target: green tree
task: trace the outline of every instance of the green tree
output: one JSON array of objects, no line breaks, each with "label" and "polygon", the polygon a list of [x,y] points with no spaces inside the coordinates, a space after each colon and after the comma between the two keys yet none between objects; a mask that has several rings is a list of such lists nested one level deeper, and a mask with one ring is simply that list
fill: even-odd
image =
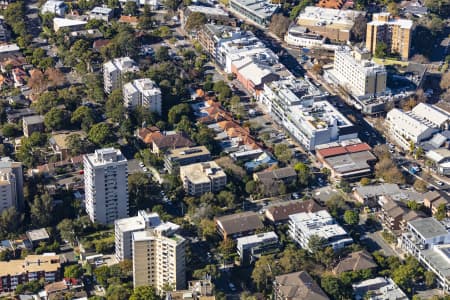
[{"label": "green tree", "polygon": [[322,250],[326,242],[324,238],[317,235],[312,235],[309,240],[308,242],[308,246],[309,250],[313,253],[317,253],[318,251]]},{"label": "green tree", "polygon": [[375,49],[374,56],[377,58],[385,58],[387,54],[387,47],[386,43],[382,42],[378,42]]},{"label": "green tree", "polygon": [[194,31],[199,29],[202,25],[206,24],[207,20],[206,16],[202,13],[198,12],[194,12],[190,14],[186,22],[185,26],[186,30],[190,31]]},{"label": "green tree", "polygon": [[263,256],[259,258],[256,262],[251,275],[253,281],[257,287],[258,290],[261,291],[265,290],[268,286],[268,285],[273,279],[274,274],[272,273],[274,265],[274,258],[270,255],[266,255],[268,256]]},{"label": "green tree", "polygon": [[277,159],[282,162],[284,163],[288,163],[292,157],[292,153],[286,144],[282,143],[278,143],[280,144],[276,144],[274,148],[274,153]]},{"label": "green tree", "polygon": [[418,179],[416,179],[413,186],[416,191],[424,193],[428,191],[427,183],[425,181]]},{"label": "green tree", "polygon": [[124,120],[124,118],[126,110],[124,106],[122,92],[120,89],[115,89],[117,90],[112,91],[110,95],[108,97],[107,102],[106,100],[105,110],[107,117],[112,119],[112,120],[116,122],[120,122]]},{"label": "green tree", "polygon": [[167,61],[170,59],[169,52],[169,48],[164,46],[162,46],[158,48],[155,53],[155,57],[158,62],[162,62]]},{"label": "green tree", "polygon": [[81,265],[80,264],[76,264],[74,265],[70,265],[65,267],[64,272],[64,277],[67,278],[81,278],[81,277],[83,274],[83,269]]},{"label": "green tree", "polygon": [[358,213],[352,210],[346,210],[344,214],[344,221],[349,225],[353,225],[351,226],[358,225],[359,221],[359,217]]},{"label": "green tree", "polygon": [[194,270],[193,275],[194,278],[199,279],[204,279],[207,274],[213,278],[218,276],[219,274],[217,267],[215,264],[209,264],[204,267],[205,268]]},{"label": "green tree", "polygon": [[94,122],[94,113],[92,109],[86,106],[79,106],[73,113],[71,119],[71,123],[81,127],[82,131],[88,132],[88,131],[93,124]]},{"label": "green tree", "polygon": [[0,261],[8,261],[14,258],[14,253],[10,249],[6,249],[0,252]]},{"label": "green tree", "polygon": [[200,220],[199,229],[201,233],[202,238],[208,241],[210,241],[216,238],[217,236],[216,227],[214,221],[205,218]]},{"label": "green tree", "polygon": [[66,145],[70,152],[70,155],[74,156],[86,153],[88,150],[89,144],[88,146],[88,141],[81,137],[81,135],[77,133],[72,133],[65,138]]},{"label": "green tree", "polygon": [[182,116],[190,116],[191,112],[191,110],[188,104],[184,103],[183,104],[179,104],[174,106],[169,110],[168,115],[168,122],[173,125],[179,123],[181,120]]},{"label": "green tree", "polygon": [[303,186],[308,186],[309,183],[312,178],[312,176],[310,168],[305,164],[301,162],[295,164],[294,168],[298,174],[298,183]]},{"label": "green tree", "polygon": [[51,224],[53,219],[53,201],[51,196],[47,193],[40,195],[36,195],[33,202],[30,207],[30,211],[32,224],[36,227],[45,227]]},{"label": "green tree", "polygon": [[98,145],[102,145],[102,146],[112,141],[114,137],[113,131],[107,123],[98,123],[94,125],[93,125],[88,134],[88,138],[94,143]]},{"label": "green tree", "polygon": [[130,297],[131,292],[125,285],[119,284],[115,284],[109,286],[106,292],[106,298],[109,300],[118,300],[129,299]]},{"label": "green tree", "polygon": [[17,126],[13,124],[7,123],[8,124],[4,124],[2,128],[2,132],[3,136],[7,137],[9,138],[18,136],[19,132],[20,132],[17,127]]},{"label": "green tree", "polygon": [[134,289],[132,294],[129,300],[160,300],[160,298],[157,294],[155,290],[152,286],[139,286]]},{"label": "green tree", "polygon": [[98,283],[101,285],[106,286],[108,279],[110,276],[110,270],[108,266],[106,266],[104,265],[94,269],[94,274]]},{"label": "green tree", "polygon": [[436,279],[436,275],[431,271],[426,271],[424,272],[425,282],[426,286],[429,288],[433,287],[435,283]]},{"label": "green tree", "polygon": [[131,16],[136,16],[138,13],[138,8],[136,4],[136,2],[132,1],[127,1],[124,6],[123,10],[123,14]]},{"label": "green tree", "polygon": [[437,211],[434,216],[437,220],[442,221],[447,215],[447,210],[445,204],[440,204],[437,209]]},{"label": "green tree", "polygon": [[257,183],[255,181],[251,180],[250,180],[246,183],[245,187],[245,191],[249,194],[254,194],[257,190]]},{"label": "green tree", "polygon": [[219,249],[220,253],[225,260],[227,260],[235,253],[236,247],[236,243],[231,239],[226,239],[221,242],[218,249]]},{"label": "green tree", "polygon": [[50,109],[50,111],[45,114],[44,122],[45,126],[48,130],[59,130],[65,127],[68,113],[64,110],[55,107]]},{"label": "green tree", "polygon": [[139,210],[146,209],[150,209],[159,202],[158,196],[154,196],[159,194],[159,188],[155,184],[146,174],[142,173],[134,173],[129,175],[128,180],[130,215],[135,215]]},{"label": "green tree", "polygon": [[76,234],[76,226],[74,221],[70,219],[63,219],[57,226],[61,239],[65,240],[72,244],[75,240]]},{"label": "green tree", "polygon": [[138,24],[139,28],[146,30],[152,29],[153,25],[152,11],[149,5],[144,5],[143,12],[139,18],[139,22]]}]

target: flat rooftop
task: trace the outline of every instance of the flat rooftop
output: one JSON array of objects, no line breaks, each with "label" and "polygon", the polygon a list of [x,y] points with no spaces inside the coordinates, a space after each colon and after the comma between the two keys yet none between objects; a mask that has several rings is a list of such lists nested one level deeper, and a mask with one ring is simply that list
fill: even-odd
[{"label": "flat rooftop", "polygon": [[376,160],[376,157],[369,151],[362,151],[364,152],[351,153],[330,157],[325,159],[328,164],[337,172],[346,174],[349,173],[365,171],[371,171],[368,161]]},{"label": "flat rooftop", "polygon": [[28,231],[27,230],[26,234],[28,238],[31,242],[36,241],[41,241],[47,239],[49,239],[49,235],[46,229],[44,228],[34,230]]},{"label": "flat rooftop", "polygon": [[258,16],[263,19],[269,18],[270,17],[275,13],[279,6],[279,5],[274,4],[269,0],[231,0],[233,3],[250,11]]},{"label": "flat rooftop", "polygon": [[237,248],[247,245],[251,244],[255,244],[273,240],[275,241],[279,239],[276,233],[272,231],[269,232],[261,233],[243,237],[237,239]]},{"label": "flat rooftop", "polygon": [[171,159],[180,159],[187,158],[196,157],[200,155],[209,155],[210,151],[204,146],[197,146],[193,147],[184,147],[180,148],[172,149],[167,153],[167,157]]},{"label": "flat rooftop", "polygon": [[42,255],[29,255],[24,259],[19,260],[1,261],[0,264],[0,277],[9,275],[14,276],[26,273],[36,272],[40,271],[51,272],[56,272],[61,266],[60,261],[60,257],[57,255],[44,254]]},{"label": "flat rooftop", "polygon": [[210,181],[210,178],[217,178],[226,176],[225,172],[222,169],[218,164],[213,161],[208,161],[210,162],[197,163],[184,166],[180,166],[180,174],[184,174],[188,179],[190,181],[195,184],[198,184]]},{"label": "flat rooftop", "polygon": [[195,5],[191,5],[186,8],[191,12],[197,12],[202,13],[206,15],[214,15],[228,17],[228,13],[222,9],[220,8],[205,6]]},{"label": "flat rooftop", "polygon": [[450,281],[450,245],[435,245],[430,249],[421,251],[421,254],[424,258],[428,262],[445,277]]},{"label": "flat rooftop", "polygon": [[115,226],[120,228],[121,231],[124,232],[139,230],[144,230],[146,226],[145,224],[145,220],[140,216],[136,216],[127,218],[120,219],[115,221]]},{"label": "flat rooftop", "polygon": [[413,227],[414,227],[416,231],[426,239],[427,239],[444,235],[448,234],[448,231],[444,225],[433,217],[428,217],[430,218],[426,218],[410,221],[409,224]]},{"label": "flat rooftop", "polygon": [[324,8],[312,6],[308,6],[301,12],[297,18],[297,24],[304,26],[322,26],[325,28],[333,28],[347,30],[351,29],[357,16],[366,14],[362,11],[350,10],[343,10],[328,8]]},{"label": "flat rooftop", "polygon": [[33,115],[35,116],[29,116],[23,117],[23,121],[27,123],[29,125],[40,124],[44,122],[44,120],[43,116],[37,115]]}]

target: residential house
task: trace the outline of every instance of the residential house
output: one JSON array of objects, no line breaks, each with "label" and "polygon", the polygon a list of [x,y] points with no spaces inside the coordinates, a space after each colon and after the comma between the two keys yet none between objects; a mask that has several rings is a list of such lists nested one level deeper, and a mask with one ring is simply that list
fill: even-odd
[{"label": "residential house", "polygon": [[12,70],[12,74],[14,83],[14,87],[19,88],[17,87],[21,87],[25,85],[28,77],[26,72],[21,68],[17,67],[19,68],[13,68]]},{"label": "residential house", "polygon": [[41,9],[41,13],[43,14],[50,13],[48,14],[53,14],[59,17],[64,17],[65,13],[66,13],[67,7],[64,2],[65,1],[53,0],[48,0],[42,5]]},{"label": "residential house", "polygon": [[257,213],[250,211],[246,211],[248,212],[244,212],[220,217],[216,217],[215,220],[217,231],[221,237],[225,240],[229,238],[231,239],[235,239],[242,236],[246,236],[255,233],[255,231],[265,228]]},{"label": "residential house", "polygon": [[122,15],[119,19],[119,21],[117,22],[121,23],[128,24],[133,27],[136,28],[139,22],[138,18],[134,16],[130,16]]},{"label": "residential house", "polygon": [[82,20],[78,20],[65,18],[59,18],[57,17],[53,19],[53,28],[55,32],[57,32],[61,29],[65,29],[69,31],[76,31],[85,29],[87,22]]},{"label": "residential house", "polygon": [[437,149],[431,150],[426,153],[426,158],[432,162],[436,168],[437,173],[446,176],[450,175],[450,150],[446,148],[441,148]]},{"label": "residential house", "polygon": [[272,170],[259,172],[253,174],[253,179],[258,182],[260,182],[265,185],[269,186],[273,185],[273,182],[282,182],[285,184],[291,184],[292,182],[296,182],[297,178],[297,174],[295,170],[291,167],[282,167],[284,168],[280,168]]},{"label": "residential house", "polygon": [[277,300],[329,300],[329,298],[326,294],[320,287],[305,270],[304,271],[298,272],[280,275],[275,277],[273,289],[274,291],[274,299]]},{"label": "residential house", "polygon": [[163,135],[158,127],[154,126],[150,126],[152,127],[142,127],[137,129],[135,135],[138,138],[145,144],[148,145],[152,145],[153,143],[153,139],[157,137],[162,137]]},{"label": "residential house", "polygon": [[193,142],[183,133],[176,133],[172,134],[165,135],[153,137],[152,148],[152,152],[155,154],[161,155],[170,149],[174,149],[194,146],[194,142]]},{"label": "residential house", "polygon": [[334,275],[339,275],[345,272],[355,272],[364,270],[373,269],[377,268],[377,265],[370,253],[365,250],[353,252],[346,257],[339,261],[337,265],[333,270]]},{"label": "residential house", "polygon": [[101,7],[97,6],[92,9],[89,14],[89,19],[93,19],[102,20],[106,22],[109,22],[113,15],[113,9],[106,7]]}]

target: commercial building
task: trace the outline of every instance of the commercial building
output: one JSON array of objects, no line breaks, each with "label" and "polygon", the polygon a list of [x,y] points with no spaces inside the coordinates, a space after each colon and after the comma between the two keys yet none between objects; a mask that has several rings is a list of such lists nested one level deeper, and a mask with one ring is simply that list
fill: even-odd
[{"label": "commercial building", "polygon": [[271,20],[272,15],[278,10],[279,6],[268,0],[230,0],[229,5],[231,11],[259,25],[264,27],[268,26]]},{"label": "commercial building", "polygon": [[328,74],[335,83],[341,86],[349,92],[353,96],[358,99],[361,99],[380,96],[385,95],[386,89],[387,73],[384,66],[378,65],[370,60],[370,53],[365,50],[356,49],[352,50],[348,47],[341,47],[335,50],[334,68],[326,73]]},{"label": "commercial building", "polygon": [[431,150],[426,153],[426,158],[432,162],[436,168],[437,173],[443,175],[447,176],[450,175],[450,150],[445,148],[438,148],[440,149]]},{"label": "commercial building", "polygon": [[386,43],[388,53],[393,54],[399,54],[403,60],[408,60],[410,54],[410,50],[412,34],[413,21],[405,19],[395,18],[385,11],[384,13],[379,13],[373,14],[372,21],[367,24],[366,43],[366,47],[370,52],[374,53],[379,43]]},{"label": "commercial building", "polygon": [[146,229],[154,228],[162,224],[160,217],[157,213],[149,213],[144,210],[139,211],[137,216],[127,218],[119,219],[114,222],[115,226],[115,255],[118,261],[121,261],[125,259],[132,259],[132,236],[133,232],[142,231]]},{"label": "commercial building", "polygon": [[294,138],[308,150],[313,151],[317,145],[357,138],[357,130],[351,122],[333,106],[328,101],[324,101],[326,95],[321,92],[308,81],[297,79],[289,79],[269,83],[264,85],[264,92],[260,95],[260,100],[264,105],[266,109],[278,124],[282,125],[290,134]]},{"label": "commercial building", "polygon": [[143,78],[139,79],[136,79],[131,82],[127,83],[123,86],[124,106],[128,109],[134,109],[138,107],[143,107],[147,109],[151,112],[161,115],[161,101],[162,94],[160,89],[155,82],[148,78]]},{"label": "commercial building", "polygon": [[274,300],[303,300],[307,299],[322,300],[327,300],[329,299],[325,292],[319,286],[306,271],[302,271],[276,276],[275,278],[273,290],[274,290]]},{"label": "commercial building", "polygon": [[164,157],[164,165],[168,172],[172,174],[172,173],[177,172],[180,166],[183,166],[196,163],[206,162],[211,160],[211,155],[208,149],[204,146],[196,146],[192,147],[187,147],[172,149],[167,152]]},{"label": "commercial building", "polygon": [[325,38],[335,41],[346,42],[350,40],[350,32],[357,17],[365,14],[365,12],[353,10],[343,10],[317,7],[313,6],[308,6],[301,12],[297,18],[297,24],[308,29],[312,33],[318,34]]},{"label": "commercial building", "polygon": [[128,169],[127,160],[120,151],[113,148],[106,148],[102,149],[97,149],[94,153],[85,155],[83,159],[85,191],[85,201],[86,211],[89,216],[91,221],[103,224],[112,224],[115,220],[128,217]]},{"label": "commercial building", "polygon": [[242,34],[239,28],[223,25],[212,24],[208,23],[201,27],[197,33],[196,38],[206,52],[215,60],[217,56],[217,49],[220,44],[228,40],[232,40],[237,38]]},{"label": "commercial building", "polygon": [[62,17],[64,16],[67,9],[67,7],[64,2],[65,1],[53,0],[47,0],[41,8],[41,13],[44,14],[48,13],[53,14],[57,16]]},{"label": "commercial building", "polygon": [[180,21],[183,28],[184,28],[187,21],[189,17],[192,13],[199,13],[203,14],[206,18],[208,23],[223,24],[227,24],[231,22],[230,18],[228,13],[222,9],[217,7],[204,6],[200,5],[190,5],[180,11]]},{"label": "commercial building", "polygon": [[430,271],[436,275],[437,283],[446,293],[450,292],[450,234],[446,226],[432,217],[409,222],[407,228],[407,232],[403,233],[401,243],[402,248],[407,251],[407,253],[413,256]]},{"label": "commercial building", "polygon": [[44,130],[44,117],[39,115],[34,115],[32,116],[27,116],[22,118],[23,132],[25,137],[30,137],[33,132],[43,132]]},{"label": "commercial building", "polygon": [[324,244],[325,247],[330,246],[334,249],[339,249],[344,247],[353,243],[353,240],[341,226],[337,224],[333,217],[325,210],[320,210],[320,211],[308,213],[307,212],[295,214],[289,216],[289,234],[293,240],[303,248],[312,251],[309,247],[309,241],[312,236],[318,236],[324,239],[325,243]]},{"label": "commercial building", "polygon": [[269,206],[265,211],[265,218],[274,224],[287,222],[289,219],[289,215],[305,212],[312,213],[310,212],[315,212],[325,209],[319,205],[313,200],[308,200],[300,201],[294,200],[292,201],[287,201],[277,204]]},{"label": "commercial building", "polygon": [[372,174],[373,166],[377,159],[371,151],[371,147],[367,144],[363,143],[359,139],[355,140],[351,140],[340,143],[333,143],[316,146],[316,156],[325,168],[329,169],[332,177],[338,179],[355,180]]},{"label": "commercial building", "polygon": [[243,264],[248,264],[253,262],[257,260],[260,256],[278,252],[280,245],[278,241],[278,237],[275,232],[271,231],[271,232],[262,233],[243,237],[238,238],[236,241],[237,252],[240,258],[240,262]]},{"label": "commercial building", "polygon": [[25,284],[29,282],[43,280],[47,283],[51,283],[60,280],[62,276],[61,269],[60,257],[53,254],[45,254],[41,255],[28,255],[25,259],[5,261],[0,261],[0,293],[6,293],[15,291],[17,286],[20,284]]},{"label": "commercial building", "polygon": [[0,160],[0,213],[5,210],[11,207],[15,207],[19,212],[23,207],[23,175],[22,164],[19,162],[15,162],[8,157],[2,157]]},{"label": "commercial building", "polygon": [[389,299],[402,300],[407,300],[409,299],[406,295],[397,285],[391,278],[381,277],[376,277],[378,278],[369,279],[361,282],[357,284],[352,285],[354,292],[356,300],[361,300],[365,299],[370,300]]},{"label": "commercial building", "polygon": [[319,34],[311,32],[306,27],[295,25],[290,26],[284,37],[284,41],[289,45],[298,47],[313,48],[318,48],[330,50],[334,50],[339,46],[327,43],[326,42],[327,38],[324,37]]},{"label": "commercial building", "polygon": [[111,93],[113,90],[122,88],[122,77],[125,73],[130,72],[136,72],[140,70],[136,65],[135,61],[128,57],[122,57],[120,58],[116,58],[112,60],[107,62],[103,64],[103,69],[104,89],[107,94]]},{"label": "commercial building", "polygon": [[200,196],[208,192],[217,192],[223,189],[227,182],[227,176],[220,166],[214,161],[210,161],[208,162],[196,163],[180,167],[180,177],[184,188],[187,194],[195,196]]},{"label": "commercial building", "polygon": [[229,238],[231,239],[235,239],[239,237],[254,234],[256,231],[265,228],[257,213],[250,211],[247,212],[237,213],[235,214],[218,217],[215,218],[215,220],[217,231],[221,237],[225,240]]},{"label": "commercial building", "polygon": [[61,29],[65,29],[69,31],[75,31],[84,30],[87,23],[86,21],[64,18],[59,18],[55,17],[53,20],[53,28],[55,32],[57,32]]},{"label": "commercial building", "polygon": [[404,111],[394,108],[387,113],[386,122],[390,134],[396,143],[404,149],[409,149],[411,141],[416,145],[425,140],[429,139],[437,132],[443,129],[447,129],[450,119],[450,115],[441,110],[439,110],[432,105],[424,103],[419,103],[410,111]]},{"label": "commercial building", "polygon": [[113,11],[112,9],[107,7],[103,7],[97,6],[98,7],[94,7],[89,13],[89,19],[93,19],[102,20],[106,22],[108,22],[111,18],[113,15]]},{"label": "commercial building", "polygon": [[186,285],[186,261],[185,253],[186,241],[183,237],[171,232],[166,232],[153,229],[133,233],[133,284],[135,288],[141,286],[153,286],[158,292],[162,292],[165,286],[170,285],[174,290],[184,289]]}]

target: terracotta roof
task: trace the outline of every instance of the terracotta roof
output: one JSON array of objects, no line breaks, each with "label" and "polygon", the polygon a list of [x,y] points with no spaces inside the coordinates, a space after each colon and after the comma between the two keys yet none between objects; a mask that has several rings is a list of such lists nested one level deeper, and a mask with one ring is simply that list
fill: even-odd
[{"label": "terracotta roof", "polygon": [[304,212],[316,212],[324,209],[313,200],[308,200],[304,201],[298,200],[284,202],[277,205],[271,206],[266,210],[265,215],[269,219],[273,222],[278,222],[290,219],[289,218],[289,215]]},{"label": "terracotta roof", "polygon": [[281,275],[275,277],[276,288],[281,299],[298,300],[328,300],[329,298],[316,282],[315,282],[306,271],[299,272]]},{"label": "terracotta roof", "polygon": [[144,143],[148,144],[152,144],[154,139],[157,138],[159,138],[163,136],[160,132],[159,128],[155,126],[151,126],[153,127],[141,128],[139,128],[138,131],[138,136]]},{"label": "terracotta roof", "polygon": [[229,215],[224,216],[216,218],[216,222],[221,225],[222,229],[226,232],[227,235],[231,235],[237,233],[250,231],[258,229],[262,229],[264,226],[257,213],[251,211]]},{"label": "terracotta roof", "polygon": [[328,157],[333,156],[341,155],[347,153],[346,149],[345,148],[341,146],[336,146],[338,147],[334,147],[322,149],[317,150],[318,153],[324,158]]},{"label": "terracotta roof", "polygon": [[353,153],[365,151],[370,151],[371,149],[371,147],[366,143],[358,143],[360,144],[355,144],[347,146],[345,148],[347,152]]},{"label": "terracotta roof", "polygon": [[108,45],[110,42],[110,40],[108,39],[100,39],[93,42],[93,48],[97,50],[99,50],[103,47]]},{"label": "terracotta roof", "polygon": [[358,271],[377,267],[377,265],[374,261],[371,255],[366,251],[360,251],[352,253],[347,257],[340,261],[338,265],[334,268],[333,272],[336,274],[340,274],[344,272],[351,271]]},{"label": "terracotta roof", "polygon": [[181,133],[175,133],[177,134],[169,135],[162,135],[158,137],[153,138],[153,142],[160,150],[171,149],[177,148],[184,147],[194,146],[194,142],[193,142],[183,134]]},{"label": "terracotta roof", "polygon": [[138,23],[138,18],[133,16],[124,16],[122,15],[119,20],[119,22],[124,23]]}]

